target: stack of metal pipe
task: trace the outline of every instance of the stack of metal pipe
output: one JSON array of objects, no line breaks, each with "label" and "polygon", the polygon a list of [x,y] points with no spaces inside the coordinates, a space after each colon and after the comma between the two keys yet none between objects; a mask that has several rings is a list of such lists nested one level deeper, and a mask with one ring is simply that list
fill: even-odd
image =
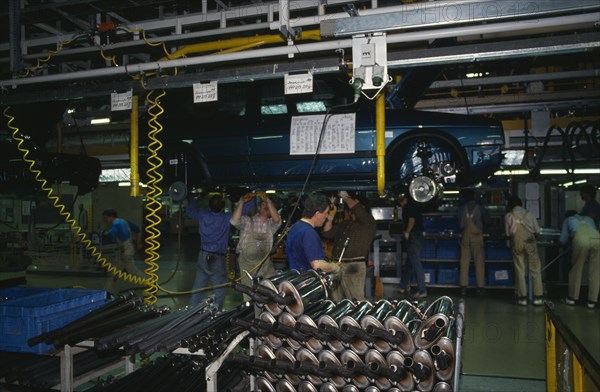
[{"label": "stack of metal pipe", "polygon": [[140,354],[141,358],[146,358],[157,352],[169,353],[179,348],[186,348],[191,352],[202,350],[206,358],[211,359],[221,353],[225,347],[243,328],[231,325],[231,319],[243,320],[253,316],[253,309],[250,303],[243,303],[232,311],[221,312],[207,300],[194,307],[173,312],[158,318],[149,320],[126,329],[117,331],[96,341],[95,348],[101,351],[123,346],[129,354]]},{"label": "stack of metal pipe", "polygon": [[[277,285],[258,281],[262,287],[276,287],[275,293],[267,294],[262,288],[254,289],[255,299],[265,302],[255,303],[256,317],[252,320],[234,320],[235,324],[243,327],[259,338],[261,342],[251,355],[236,353],[228,355],[228,361],[241,366],[256,377],[256,391],[370,391],[451,391],[456,359],[454,302],[448,297],[440,297],[429,304],[423,303],[417,305],[405,300],[396,302],[381,300],[376,302],[343,300],[336,304],[326,299],[326,281],[305,283],[317,274],[312,272],[300,275],[291,274],[277,278]],[[319,299],[314,293],[325,293]]]},{"label": "stack of metal pipe", "polygon": [[135,297],[133,293],[129,292],[118,297],[114,300],[97,309],[83,317],[76,320],[58,329],[53,330],[31,338],[27,341],[30,347],[41,343],[54,344],[57,349],[67,344],[73,345],[87,339],[103,336],[125,326],[136,324],[145,320],[152,319],[160,316],[169,312],[169,308],[166,307],[158,308],[153,307],[144,303],[141,298]]},{"label": "stack of metal pipe", "polygon": [[[205,369],[209,362],[205,358],[188,356],[169,355],[158,358],[149,364],[123,378],[117,379],[110,377],[102,380],[94,387],[86,391],[91,392],[119,392],[140,391],[144,390],[151,391],[185,391],[194,392],[207,390]],[[240,369],[232,366],[223,366],[218,375],[219,390],[226,391],[245,392],[249,390],[249,384],[245,383],[245,378]]]}]

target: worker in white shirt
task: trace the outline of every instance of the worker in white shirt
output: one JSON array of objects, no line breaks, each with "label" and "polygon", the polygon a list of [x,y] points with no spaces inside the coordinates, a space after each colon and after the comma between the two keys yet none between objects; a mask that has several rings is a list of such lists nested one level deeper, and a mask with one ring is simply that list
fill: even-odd
[{"label": "worker in white shirt", "polygon": [[510,197],[508,204],[509,211],[505,216],[505,230],[506,234],[511,240],[511,244],[515,273],[515,284],[518,305],[527,306],[527,293],[526,274],[527,268],[533,277],[533,290],[534,296],[533,305],[539,306],[543,304],[543,289],[541,273],[541,262],[538,252],[537,241],[535,235],[540,233],[540,228],[536,219],[533,214],[522,207],[522,201],[517,197]]}]

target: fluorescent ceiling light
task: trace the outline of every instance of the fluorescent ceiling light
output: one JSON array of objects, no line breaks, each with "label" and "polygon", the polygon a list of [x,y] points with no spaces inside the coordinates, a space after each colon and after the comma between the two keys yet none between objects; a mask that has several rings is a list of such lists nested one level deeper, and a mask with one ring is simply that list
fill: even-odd
[{"label": "fluorescent ceiling light", "polygon": [[575,180],[574,184],[582,184],[587,183],[587,179],[584,179],[576,181]]},{"label": "fluorescent ceiling light", "polygon": [[275,194],[276,192],[276,190],[266,190],[265,193],[268,194]]},{"label": "fluorescent ceiling light", "polygon": [[89,122],[93,125],[100,124],[105,124],[110,123],[110,118],[95,118],[97,119],[93,119]]},{"label": "fluorescent ceiling light", "polygon": [[459,194],[459,191],[457,190],[444,190],[444,192],[442,193],[447,194]]},{"label": "fluorescent ceiling light", "polygon": [[522,175],[526,175],[530,173],[528,170],[499,170],[501,171],[496,171],[494,174],[497,176],[505,176]]},{"label": "fluorescent ceiling light", "polygon": [[119,182],[118,185],[120,187],[127,187],[131,186],[131,183],[129,182]]},{"label": "fluorescent ceiling light", "polygon": [[540,170],[540,174],[544,175],[561,174],[595,174],[600,175],[600,168],[589,168],[587,169],[575,169],[572,173],[568,173],[566,169],[544,169]]}]

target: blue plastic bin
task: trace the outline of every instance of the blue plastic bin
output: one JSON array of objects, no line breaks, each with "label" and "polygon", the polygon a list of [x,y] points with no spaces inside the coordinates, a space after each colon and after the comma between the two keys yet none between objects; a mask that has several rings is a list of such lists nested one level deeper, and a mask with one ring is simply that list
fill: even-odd
[{"label": "blue plastic bin", "polygon": [[54,349],[54,345],[40,344],[29,348],[27,341],[31,338],[59,328],[89,313],[106,303],[107,298],[106,291],[96,290],[66,289],[55,289],[5,302],[0,303],[0,350],[15,352],[25,352],[42,354]]},{"label": "blue plastic bin", "polygon": [[31,287],[19,286],[13,287],[0,290],[0,304],[6,301],[11,301],[27,297],[34,295],[51,291],[57,289],[47,288]]},{"label": "blue plastic bin", "polygon": [[513,286],[514,282],[513,273],[513,266],[508,264],[501,264],[497,265],[492,265],[488,266],[488,286]]},{"label": "blue plastic bin", "polygon": [[423,224],[424,232],[428,234],[434,234],[438,232],[437,221],[437,216],[429,216],[425,215],[424,217],[423,215]]},{"label": "blue plastic bin", "polygon": [[421,252],[420,256],[421,258],[430,259],[436,258],[436,248],[435,241],[433,240],[424,240],[423,244],[421,248]]},{"label": "blue plastic bin", "polygon": [[[426,263],[422,263],[422,265],[424,273],[425,284],[428,285],[433,284],[435,283],[436,269],[436,263],[432,263],[424,262]],[[416,283],[416,277],[413,273],[411,280],[412,283]]]},{"label": "blue plastic bin", "polygon": [[460,269],[458,263],[440,263],[438,270],[437,279],[437,284],[448,285],[458,285],[460,277]]},{"label": "blue plastic bin", "polygon": [[436,255],[440,259],[456,259],[456,260],[460,259],[460,245],[458,239],[440,239],[437,243]]},{"label": "blue plastic bin", "polygon": [[459,228],[458,217],[454,215],[443,215],[438,217],[438,229],[441,231],[451,231],[458,232]]},{"label": "blue plastic bin", "polygon": [[485,242],[485,256],[486,260],[512,260],[512,252],[511,248],[507,246],[506,241],[502,240],[490,240]]}]

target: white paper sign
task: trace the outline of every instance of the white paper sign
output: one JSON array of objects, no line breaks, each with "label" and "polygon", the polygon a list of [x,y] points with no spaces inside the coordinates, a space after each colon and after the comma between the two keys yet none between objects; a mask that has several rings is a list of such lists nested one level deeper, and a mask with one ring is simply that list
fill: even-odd
[{"label": "white paper sign", "polygon": [[131,110],[132,106],[132,89],[124,93],[117,93],[115,92],[111,93],[111,111]]},{"label": "white paper sign", "polygon": [[285,95],[307,93],[313,91],[313,76],[310,72],[306,74],[302,74],[290,75],[286,74],[284,77]]},{"label": "white paper sign", "polygon": [[509,279],[509,275],[508,270],[497,270],[499,271],[495,271],[494,274],[495,280],[500,281],[508,280]]},{"label": "white paper sign", "polygon": [[[339,114],[330,116],[321,142],[320,154],[332,154],[355,153],[355,113],[348,114]],[[314,154],[316,151],[325,115],[309,115],[307,116],[294,116],[291,121],[290,138],[290,155],[301,155]]]},{"label": "white paper sign", "polygon": [[193,102],[196,103],[216,101],[218,100],[218,90],[217,81],[212,81],[208,83],[193,83],[193,91],[194,97]]}]

